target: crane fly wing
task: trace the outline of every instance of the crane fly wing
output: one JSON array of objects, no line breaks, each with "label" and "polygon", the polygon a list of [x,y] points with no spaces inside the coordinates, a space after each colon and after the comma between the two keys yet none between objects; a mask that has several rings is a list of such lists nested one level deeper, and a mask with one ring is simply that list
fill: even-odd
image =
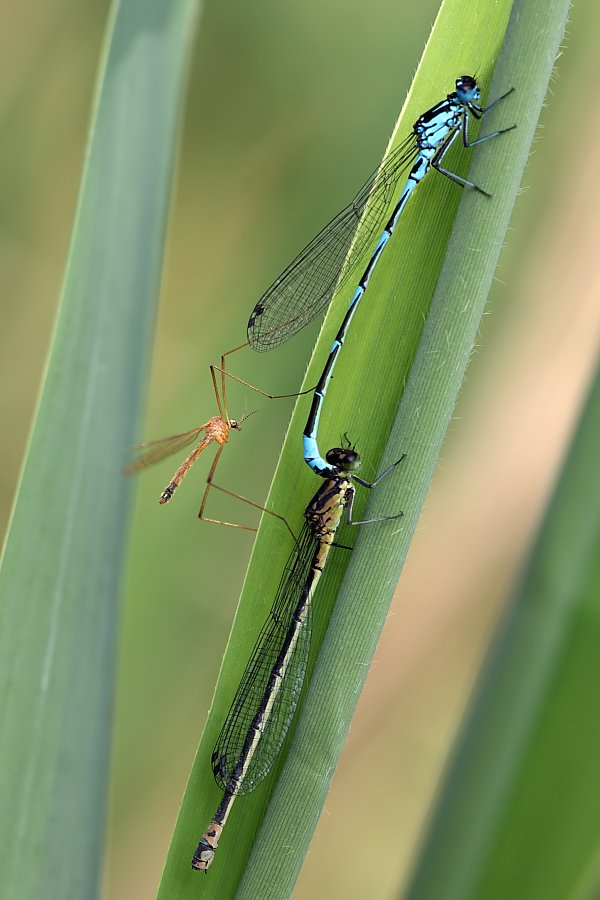
[{"label": "crane fly wing", "polygon": [[272,349],[295,335],[328,305],[338,287],[347,281],[373,238],[380,231],[400,176],[415,156],[416,144],[412,133],[405,142],[393,151],[362,187],[351,204],[344,208],[301,252],[268,289],[255,306],[248,324],[248,339],[253,349],[260,352]]},{"label": "crane fly wing", "polygon": [[129,448],[129,451],[149,449],[139,455],[123,469],[123,474],[131,475],[168,457],[187,446],[194,441],[206,426],[202,426],[186,432],[151,441]]}]

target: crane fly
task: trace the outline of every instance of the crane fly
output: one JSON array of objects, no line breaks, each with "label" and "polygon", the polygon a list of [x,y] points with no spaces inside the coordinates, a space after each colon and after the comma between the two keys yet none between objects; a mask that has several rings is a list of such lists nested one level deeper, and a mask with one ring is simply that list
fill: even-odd
[{"label": "crane fly", "polygon": [[[142,451],[123,470],[123,474],[130,476],[182,450],[197,440],[204,431],[203,437],[182,463],[165,489],[161,493],[159,501],[162,504],[168,503],[177,488],[198,457],[214,442],[218,444],[218,449],[210,469],[199,513],[199,519],[253,531],[257,529],[204,516],[204,510],[210,490],[213,486],[213,477],[224,446],[228,441],[231,430],[241,431],[241,424],[257,411],[247,413],[245,408],[243,416],[238,420],[229,417],[226,398],[225,375],[270,399],[281,399],[293,397],[312,392],[313,388],[307,391],[286,395],[270,395],[225,370],[225,357],[249,345],[246,343],[222,355],[221,366],[211,365],[210,369],[219,415],[211,417],[207,422],[191,430],[143,443],[129,448],[132,451]],[[221,372],[221,390],[219,393],[216,372]],[[258,504],[250,504],[262,509]]]}]

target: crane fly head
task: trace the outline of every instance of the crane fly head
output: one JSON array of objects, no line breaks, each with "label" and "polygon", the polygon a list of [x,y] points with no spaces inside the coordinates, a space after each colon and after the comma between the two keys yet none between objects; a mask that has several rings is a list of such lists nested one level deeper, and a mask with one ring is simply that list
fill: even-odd
[{"label": "crane fly head", "polygon": [[230,422],[231,428],[241,431],[241,424],[249,417],[257,412],[256,410],[249,413],[247,413],[247,397],[245,401],[244,411],[242,417],[238,420],[231,419]]}]

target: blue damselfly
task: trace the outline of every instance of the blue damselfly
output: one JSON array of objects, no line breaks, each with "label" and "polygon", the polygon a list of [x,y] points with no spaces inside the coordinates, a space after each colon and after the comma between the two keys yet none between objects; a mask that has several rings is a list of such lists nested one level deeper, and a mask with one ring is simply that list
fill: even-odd
[{"label": "blue damselfly", "polygon": [[367,288],[369,281],[385,247],[392,235],[401,214],[412,192],[432,167],[462,187],[469,186],[488,197],[492,196],[476,184],[442,168],[441,162],[455,138],[462,132],[464,148],[471,147],[514,129],[514,125],[469,142],[467,130],[469,113],[479,120],[515,89],[512,89],[484,109],[475,104],[481,95],[475,79],[470,76],[463,76],[456,80],[456,90],[443,101],[419,117],[413,128],[412,138],[418,149],[417,155],[399,199],[379,239],[371,257],[359,281],[347,312],[337,334],[315,391],[308,419],[303,434],[304,460],[317,474],[326,464],[318,449],[317,434],[319,421],[324,399],[336,361],[357,308]]},{"label": "blue damselfly", "polygon": [[315,392],[303,439],[305,461],[317,474],[328,465],[318,450],[317,433],[323,403],[336,361],[353,318],[375,268],[413,191],[432,167],[462,187],[469,186],[488,197],[488,193],[477,185],[441,167],[444,156],[460,132],[466,149],[512,130],[515,126],[493,132],[474,141],[468,139],[468,114],[479,120],[511,93],[512,89],[485,108],[476,105],[481,93],[473,76],[462,76],[456,80],[456,91],[419,117],[406,141],[388,156],[378,171],[373,174],[354,199],[302,252],[267,291],[255,306],[248,325],[248,341],[255,350],[268,350],[291,337],[328,304],[337,288],[347,281],[382,222],[401,173],[413,162],[402,192],[379,238],[369,261],[359,281],[348,310],[337,334]]}]

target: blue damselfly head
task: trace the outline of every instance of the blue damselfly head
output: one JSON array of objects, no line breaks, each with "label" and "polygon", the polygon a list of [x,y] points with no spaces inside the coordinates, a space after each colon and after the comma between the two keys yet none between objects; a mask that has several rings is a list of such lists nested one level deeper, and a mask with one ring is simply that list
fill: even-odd
[{"label": "blue damselfly head", "polygon": [[358,471],[362,466],[359,454],[354,449],[346,448],[331,448],[326,455],[326,460],[328,464],[345,472],[351,472]]},{"label": "blue damselfly head", "polygon": [[480,98],[480,93],[475,77],[464,75],[456,79],[456,91],[458,98],[461,103],[466,103],[478,101]]}]

